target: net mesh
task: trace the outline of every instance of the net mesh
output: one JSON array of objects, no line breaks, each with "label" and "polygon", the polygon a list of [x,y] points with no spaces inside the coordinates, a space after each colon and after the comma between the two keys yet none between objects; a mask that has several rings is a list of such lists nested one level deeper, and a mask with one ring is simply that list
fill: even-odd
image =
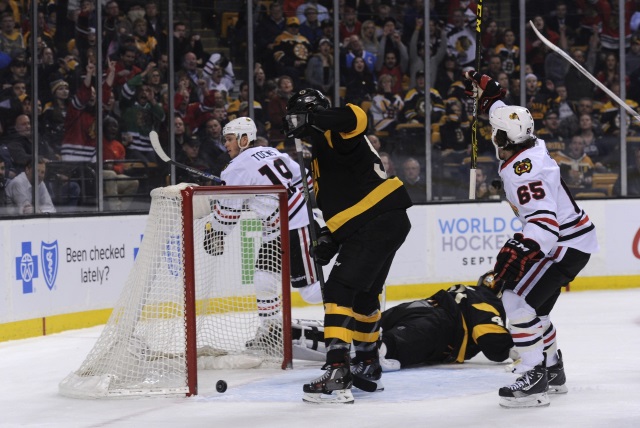
[{"label": "net mesh", "polygon": [[[236,216],[225,224],[214,221],[211,214],[189,223],[193,225],[193,258],[195,269],[195,305],[196,345],[199,368],[281,367],[283,363],[284,351],[282,328],[282,257],[278,199],[277,195],[215,193],[215,188],[197,188],[193,198],[193,205],[208,206],[214,211],[220,207],[232,207]],[[121,295],[105,328],[80,368],[62,381],[58,389],[63,395],[92,398],[113,396],[189,393],[187,376],[188,370],[185,307],[185,253],[183,238],[182,184],[153,190],[151,208],[140,249]]]}]

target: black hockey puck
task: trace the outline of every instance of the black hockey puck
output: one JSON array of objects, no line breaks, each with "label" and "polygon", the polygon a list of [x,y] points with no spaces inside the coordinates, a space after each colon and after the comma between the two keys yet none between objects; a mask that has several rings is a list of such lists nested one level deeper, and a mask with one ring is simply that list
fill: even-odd
[{"label": "black hockey puck", "polygon": [[227,385],[226,381],[222,380],[219,380],[216,384],[216,388],[217,392],[222,393],[224,393],[227,389]]}]

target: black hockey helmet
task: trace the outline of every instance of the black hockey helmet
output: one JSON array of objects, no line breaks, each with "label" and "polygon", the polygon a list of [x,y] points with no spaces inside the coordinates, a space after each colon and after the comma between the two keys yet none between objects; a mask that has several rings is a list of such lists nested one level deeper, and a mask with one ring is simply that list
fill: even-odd
[{"label": "black hockey helmet", "polygon": [[331,106],[330,100],[323,95],[320,91],[311,88],[307,88],[298,91],[298,92],[291,96],[287,104],[286,109],[287,113],[302,113],[311,111],[312,112],[324,109],[330,108]]}]

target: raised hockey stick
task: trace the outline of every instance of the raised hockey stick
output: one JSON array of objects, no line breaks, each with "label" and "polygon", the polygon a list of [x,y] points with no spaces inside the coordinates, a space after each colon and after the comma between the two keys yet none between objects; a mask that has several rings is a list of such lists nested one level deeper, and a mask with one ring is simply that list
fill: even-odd
[{"label": "raised hockey stick", "polygon": [[[478,99],[474,98],[472,133],[472,138],[470,162],[469,189],[469,199],[475,199],[476,195],[476,173],[478,150],[477,128],[478,126]],[[476,33],[476,70],[480,72],[481,63],[482,43],[481,36],[483,4],[483,0],[478,0],[477,6]]]},{"label": "raised hockey stick", "polygon": [[581,65],[562,49],[554,44],[541,34],[531,20],[529,23],[539,39],[547,46],[567,61],[576,68],[594,84],[609,96],[614,101],[623,108],[633,117],[640,123],[640,115],[629,106],[601,82],[598,80]]},{"label": "raised hockey stick", "polygon": [[[300,139],[296,138],[295,143],[297,155],[297,159],[300,169],[303,191],[306,202],[306,207],[309,220],[309,230],[312,248],[314,248],[318,245],[314,218],[311,203],[311,199],[307,181],[306,170],[304,162],[302,143]],[[319,281],[324,301],[324,277],[322,267],[316,260],[314,256],[314,264],[316,269],[316,273]]]},{"label": "raised hockey stick", "polygon": [[203,171],[198,170],[189,166],[176,161],[170,158],[165,152],[162,148],[160,142],[159,137],[156,131],[151,131],[149,135],[152,146],[157,155],[165,162],[176,166],[190,172],[191,173],[211,180],[217,183],[222,183],[222,180],[218,177]]}]

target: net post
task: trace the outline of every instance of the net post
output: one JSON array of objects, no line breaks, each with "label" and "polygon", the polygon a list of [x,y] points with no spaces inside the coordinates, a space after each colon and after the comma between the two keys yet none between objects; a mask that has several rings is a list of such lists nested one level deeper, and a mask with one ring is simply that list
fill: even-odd
[{"label": "net post", "polygon": [[281,249],[282,253],[281,257],[282,293],[283,340],[283,354],[282,369],[289,369],[293,368],[292,361],[293,358],[292,353],[291,321],[290,272],[290,254],[288,201],[286,189],[282,188],[279,192],[280,215],[281,227]]}]

